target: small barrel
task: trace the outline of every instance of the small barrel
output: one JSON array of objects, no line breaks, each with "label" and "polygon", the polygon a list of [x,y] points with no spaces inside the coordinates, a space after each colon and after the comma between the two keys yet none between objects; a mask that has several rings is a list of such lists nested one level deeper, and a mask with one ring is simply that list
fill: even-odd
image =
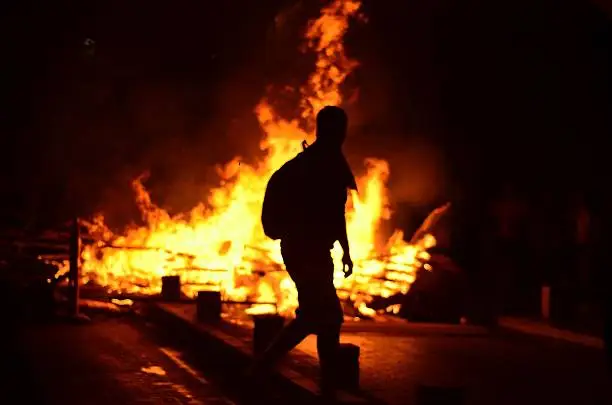
[{"label": "small barrel", "polygon": [[176,301],[180,300],[181,296],[181,284],[179,276],[162,276],[162,284],[161,297],[163,301]]},{"label": "small barrel", "polygon": [[285,320],[281,315],[274,314],[253,315],[254,324],[253,335],[253,351],[255,355],[260,354],[267,349],[267,348],[278,335],[284,326]]},{"label": "small barrel", "polygon": [[199,291],[196,300],[197,319],[201,322],[215,322],[221,319],[222,306],[221,293],[217,291]]},{"label": "small barrel", "polygon": [[360,383],[360,364],[359,366],[360,349],[358,345],[348,344],[340,344],[337,359],[337,369],[342,371],[337,373],[336,379],[338,388],[339,388],[351,391],[355,391],[359,389]]}]

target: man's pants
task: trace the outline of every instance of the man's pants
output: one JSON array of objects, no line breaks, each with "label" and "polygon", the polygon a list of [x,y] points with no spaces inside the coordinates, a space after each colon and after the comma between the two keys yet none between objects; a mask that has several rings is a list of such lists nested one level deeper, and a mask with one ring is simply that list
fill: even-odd
[{"label": "man's pants", "polygon": [[335,360],[339,345],[340,328],[343,321],[343,311],[333,283],[333,274],[334,268],[329,249],[322,248],[316,249],[299,246],[294,248],[283,244],[282,249],[283,260],[289,273],[297,288],[299,307],[296,313],[296,318],[289,323],[264,353],[262,362],[269,363],[274,363],[295,347],[309,335],[317,334],[317,347],[323,383],[330,383],[335,373]]}]

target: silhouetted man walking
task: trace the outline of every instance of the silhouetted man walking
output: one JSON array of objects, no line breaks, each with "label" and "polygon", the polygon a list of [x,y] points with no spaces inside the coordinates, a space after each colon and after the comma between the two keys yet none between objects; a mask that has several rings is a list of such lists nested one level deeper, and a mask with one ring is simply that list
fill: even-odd
[{"label": "silhouetted man walking", "polygon": [[329,106],[322,109],[317,116],[316,141],[275,173],[268,184],[262,212],[262,221],[266,234],[274,239],[280,239],[282,256],[287,270],[297,288],[299,305],[295,319],[290,322],[261,357],[256,360],[254,369],[271,366],[310,334],[317,334],[317,347],[321,370],[321,388],[324,393],[331,393],[334,389],[335,357],[339,346],[340,327],[343,321],[343,313],[333,282],[334,267],[330,252],[335,242],[339,242],[343,250],[343,269],[346,278],[351,275],[353,266],[347,237],[345,211],[348,189],[356,189],[355,179],[342,152],[342,146],[346,136],[348,119],[342,108]]}]

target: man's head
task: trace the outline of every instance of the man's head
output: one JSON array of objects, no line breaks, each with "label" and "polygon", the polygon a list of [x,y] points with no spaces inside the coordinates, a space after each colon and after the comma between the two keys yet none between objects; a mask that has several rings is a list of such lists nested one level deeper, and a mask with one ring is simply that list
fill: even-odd
[{"label": "man's head", "polygon": [[348,122],[348,118],[345,112],[342,108],[334,106],[326,106],[318,112],[316,119],[316,138],[319,143],[335,147],[341,147],[346,137]]}]

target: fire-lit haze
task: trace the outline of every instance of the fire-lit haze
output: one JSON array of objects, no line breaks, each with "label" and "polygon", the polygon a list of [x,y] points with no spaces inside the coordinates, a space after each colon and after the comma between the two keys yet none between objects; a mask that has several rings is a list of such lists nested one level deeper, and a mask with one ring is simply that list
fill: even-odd
[{"label": "fire-lit haze", "polygon": [[[250,308],[251,312],[267,312],[276,310],[284,314],[291,314],[297,305],[295,287],[283,267],[279,243],[266,238],[260,224],[262,201],[267,182],[273,172],[299,152],[304,138],[312,142],[313,134],[304,128],[311,128],[316,114],[324,105],[339,105],[344,101],[340,88],[345,79],[359,64],[345,55],[343,40],[350,21],[358,17],[361,2],[353,0],[332,0],[322,9],[318,18],[310,22],[306,30],[307,48],[317,55],[314,70],[301,90],[300,115],[293,118],[282,117],[274,110],[272,101],[264,97],[254,110],[265,136],[261,142],[262,155],[255,164],[247,165],[237,158],[227,163],[219,170],[220,182],[217,188],[210,190],[208,199],[183,215],[173,216],[154,204],[139,178],[133,182],[133,187],[145,226],[133,227],[119,235],[111,232],[100,215],[85,224],[96,243],[84,245],[81,260],[83,282],[94,282],[118,293],[155,294],[161,290],[161,276],[180,275],[184,293],[192,297],[198,290],[209,289],[222,291],[225,300],[259,302]],[[348,234],[355,267],[354,276],[344,279],[341,269],[342,250],[337,243],[332,252],[336,266],[336,286],[341,297],[352,301],[357,309],[364,314],[373,314],[367,305],[372,296],[387,296],[406,291],[414,280],[416,271],[428,256],[427,249],[435,244],[434,237],[428,234],[412,244],[407,244],[398,230],[390,237],[385,246],[375,245],[379,222],[390,215],[385,184],[389,174],[388,163],[377,159],[368,159],[364,176],[358,179],[359,194],[352,193],[347,209]]]}]

